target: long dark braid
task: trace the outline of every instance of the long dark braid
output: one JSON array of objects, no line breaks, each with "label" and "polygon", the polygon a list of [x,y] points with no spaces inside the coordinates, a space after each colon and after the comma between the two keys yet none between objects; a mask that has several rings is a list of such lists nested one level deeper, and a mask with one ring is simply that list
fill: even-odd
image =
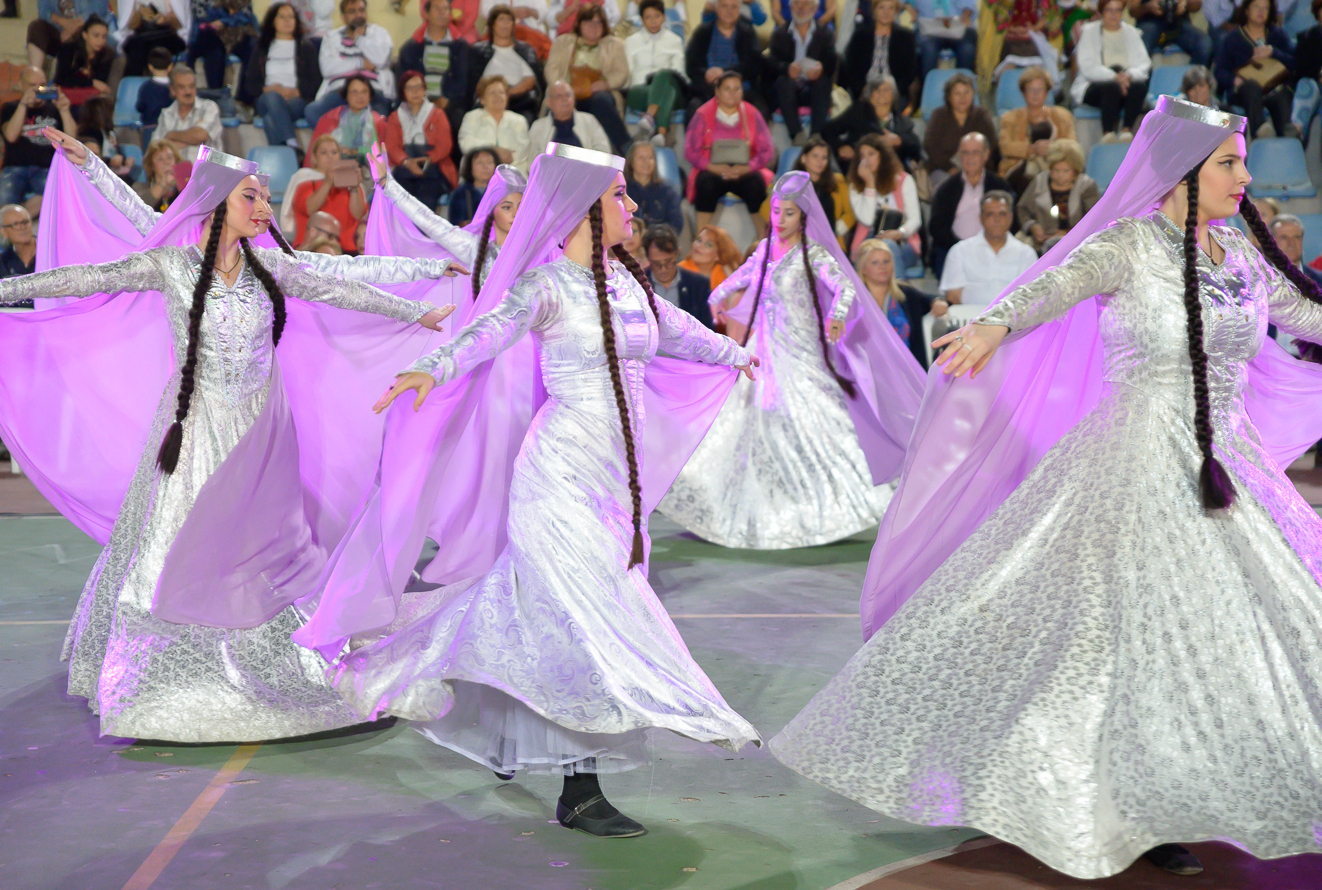
[{"label": "long dark braid", "polygon": [[745,332],[739,345],[746,346],[753,330],[760,304],[760,299],[763,285],[769,264],[769,260],[772,249],[772,236],[769,232],[764,241],[765,250],[758,277],[754,298]]},{"label": "long dark braid", "polygon": [[1200,496],[1205,510],[1225,509],[1233,503],[1236,493],[1235,485],[1214,455],[1209,393],[1207,381],[1207,356],[1204,344],[1204,330],[1199,294],[1197,224],[1198,214],[1199,166],[1186,175],[1187,205],[1184,244],[1184,299],[1187,317],[1188,350],[1192,365],[1195,406],[1194,424],[1196,440],[1203,458],[1199,479]]},{"label": "long dark braid", "polygon": [[816,315],[820,343],[824,360],[828,370],[849,398],[856,398],[857,390],[853,383],[840,375],[834,366],[827,341],[825,323],[818,295],[817,280],[809,258],[808,241],[805,231],[800,240],[805,272],[809,285],[811,300]]},{"label": "long dark braid", "polygon": [[[1260,245],[1261,252],[1275,268],[1285,275],[1304,297],[1316,303],[1322,303],[1322,289],[1283,253],[1267,225],[1262,219],[1247,194],[1241,198],[1240,213]],[[1302,359],[1322,364],[1322,345],[1297,339],[1295,343]]]},{"label": "long dark braid", "polygon": [[623,264],[643,289],[654,317],[659,318],[655,296],[648,277],[641,265],[622,245],[617,245],[611,248],[612,255]]},{"label": "long dark braid", "polygon": [[642,500],[635,440],[620,365],[608,296],[603,242],[601,205],[599,201],[592,205],[589,214],[592,239],[592,270],[597,293],[608,367],[622,426],[632,504],[633,538],[628,570],[644,562],[644,548],[641,530],[642,516]]},{"label": "long dark braid", "polygon": [[293,256],[295,252],[281,232],[275,220],[273,218],[269,225],[269,231],[273,239],[281,250],[288,255]]},{"label": "long dark braid", "polygon": [[482,270],[487,256],[491,234],[495,219],[494,212],[489,213],[483,225],[479,242],[478,250],[475,260],[475,267],[471,270],[472,284],[472,294],[475,302],[478,296],[482,282]]},{"label": "long dark braid", "polygon": [[265,289],[272,303],[274,319],[273,328],[273,345],[279,344],[286,321],[286,309],[285,296],[274,278],[261,262],[246,238],[241,238],[240,243],[245,259],[250,269]]},{"label": "long dark braid", "polygon": [[168,428],[158,453],[158,465],[164,473],[170,474],[176,469],[182,445],[184,419],[188,414],[195,385],[195,372],[199,347],[201,322],[204,314],[206,298],[214,279],[214,264],[225,221],[227,202],[221,202],[214,212],[190,308],[188,324],[188,338],[185,357],[180,374],[180,383],[174,422]]}]

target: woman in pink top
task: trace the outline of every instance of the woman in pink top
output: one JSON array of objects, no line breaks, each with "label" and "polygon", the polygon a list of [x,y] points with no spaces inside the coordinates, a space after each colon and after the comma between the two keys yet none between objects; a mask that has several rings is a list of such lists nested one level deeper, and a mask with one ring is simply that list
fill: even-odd
[{"label": "woman in pink top", "polygon": [[773,172],[771,168],[776,154],[766,122],[754,106],[743,101],[742,75],[728,70],[717,82],[715,97],[699,107],[687,129],[685,153],[692,166],[688,181],[687,199],[694,205],[698,230],[709,223],[719,201],[725,194],[734,194],[746,203],[760,239],[766,235],[766,223],[758,212],[766,199]]}]

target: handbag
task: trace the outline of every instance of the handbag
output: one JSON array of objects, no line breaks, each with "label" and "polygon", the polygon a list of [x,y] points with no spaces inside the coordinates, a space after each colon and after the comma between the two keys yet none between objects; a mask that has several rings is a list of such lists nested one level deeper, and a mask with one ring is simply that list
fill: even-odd
[{"label": "handbag", "polygon": [[[1253,61],[1239,69],[1236,73],[1242,79],[1259,83],[1263,93],[1267,93],[1289,80],[1290,72],[1283,63],[1272,56],[1265,59]],[[1252,40],[1241,27],[1241,32],[1252,45]]]},{"label": "handbag", "polygon": [[876,213],[869,237],[877,237],[881,232],[900,229],[904,222],[904,215],[901,211],[889,208],[881,209]]},{"label": "handbag", "polygon": [[594,83],[604,79],[602,72],[598,69],[586,66],[571,66],[570,71],[570,83],[577,101],[581,101],[591,98],[593,92],[592,87]]},{"label": "handbag", "polygon": [[714,164],[739,165],[749,165],[751,148],[747,141],[735,139],[717,139],[713,141],[709,163]]}]

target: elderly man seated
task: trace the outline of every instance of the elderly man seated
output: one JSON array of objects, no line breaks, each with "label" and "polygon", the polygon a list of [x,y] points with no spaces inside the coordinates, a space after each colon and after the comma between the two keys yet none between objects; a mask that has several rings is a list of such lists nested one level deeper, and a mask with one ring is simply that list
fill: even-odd
[{"label": "elderly man seated", "polygon": [[977,306],[987,306],[1038,259],[1036,251],[1009,234],[1014,211],[1014,199],[1007,191],[993,190],[983,194],[980,204],[981,231],[955,244],[947,254],[939,288],[948,303]]},{"label": "elderly man seated", "polygon": [[543,152],[550,142],[573,145],[607,153],[612,151],[610,142],[603,128],[593,114],[576,110],[573,88],[563,80],[555,82],[548,87],[547,99],[548,113],[533,123],[528,132],[528,138],[522,149],[515,157],[515,165],[526,173],[530,171],[532,160]]}]

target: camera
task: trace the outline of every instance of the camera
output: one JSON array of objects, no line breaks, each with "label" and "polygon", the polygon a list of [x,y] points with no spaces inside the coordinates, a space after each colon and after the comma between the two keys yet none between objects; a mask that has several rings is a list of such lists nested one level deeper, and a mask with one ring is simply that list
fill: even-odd
[{"label": "camera", "polygon": [[35,89],[35,96],[38,101],[45,102],[52,102],[57,100],[59,95],[57,87],[53,86],[42,86]]},{"label": "camera", "polygon": [[1179,0],[1161,0],[1162,13],[1162,17],[1165,23],[1168,27],[1173,26],[1178,22],[1179,17],[1178,6]]}]

